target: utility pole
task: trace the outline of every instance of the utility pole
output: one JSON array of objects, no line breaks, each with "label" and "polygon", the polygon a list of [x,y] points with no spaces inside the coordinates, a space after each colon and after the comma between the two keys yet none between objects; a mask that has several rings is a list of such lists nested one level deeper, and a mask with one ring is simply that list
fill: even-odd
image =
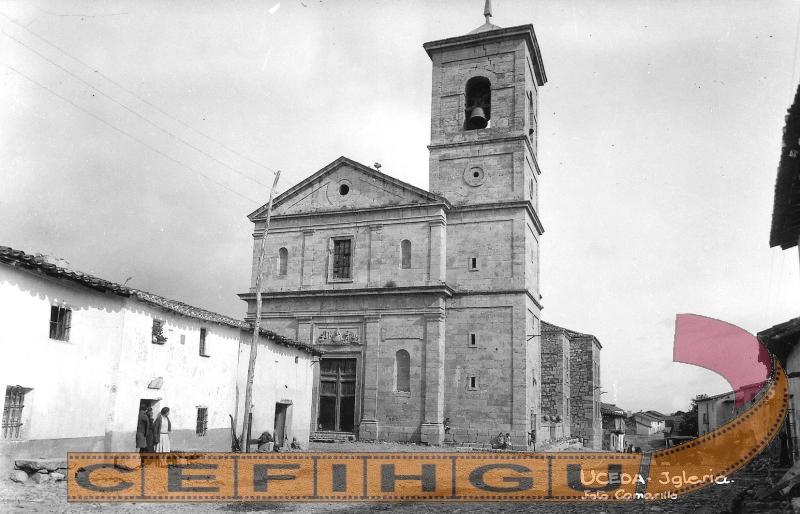
[{"label": "utility pole", "polygon": [[250,440],[252,405],[252,393],[256,360],[258,351],[258,345],[262,307],[262,278],[267,236],[269,230],[272,206],[274,193],[280,176],[280,169],[275,174],[274,182],[270,191],[269,200],[267,208],[266,223],[261,240],[258,256],[256,271],[256,282],[255,286],[256,298],[256,309],[252,340],[250,351],[245,397],[244,416],[242,435],[244,444],[242,445],[245,452],[249,452]]}]

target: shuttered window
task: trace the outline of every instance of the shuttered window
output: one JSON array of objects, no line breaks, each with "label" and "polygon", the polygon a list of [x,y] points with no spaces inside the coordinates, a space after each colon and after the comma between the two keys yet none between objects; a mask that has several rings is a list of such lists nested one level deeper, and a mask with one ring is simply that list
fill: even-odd
[{"label": "shuttered window", "polygon": [[351,270],[352,240],[348,238],[349,239],[335,239],[333,242],[333,265],[332,276],[336,279],[347,279],[351,278]]},{"label": "shuttered window", "polygon": [[69,337],[71,320],[71,310],[65,307],[53,305],[51,308],[51,313],[49,331],[49,335],[50,339],[68,341]]},{"label": "shuttered window", "polygon": [[207,431],[208,417],[208,409],[205,407],[197,407],[196,433],[197,436],[205,436]]}]

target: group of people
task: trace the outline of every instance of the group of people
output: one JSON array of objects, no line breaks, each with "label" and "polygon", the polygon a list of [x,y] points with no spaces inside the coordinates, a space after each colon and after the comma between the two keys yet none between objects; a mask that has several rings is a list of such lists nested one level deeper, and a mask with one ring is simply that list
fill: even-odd
[{"label": "group of people", "polygon": [[169,417],[170,408],[166,407],[162,408],[159,415],[154,420],[152,407],[142,405],[139,412],[136,435],[136,444],[137,448],[140,453],[168,453],[171,451],[170,444],[171,421]]},{"label": "group of people", "polygon": [[503,434],[501,431],[496,437],[493,445],[491,446],[495,449],[511,449],[511,440],[510,433]]}]

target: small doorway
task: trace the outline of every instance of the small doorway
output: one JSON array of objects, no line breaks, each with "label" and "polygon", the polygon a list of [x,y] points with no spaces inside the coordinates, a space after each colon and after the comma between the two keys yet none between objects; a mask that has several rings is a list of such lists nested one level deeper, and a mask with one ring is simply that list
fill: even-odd
[{"label": "small doorway", "polygon": [[280,448],[285,446],[286,432],[286,421],[289,404],[285,403],[276,403],[275,407],[274,426],[274,443],[276,447]]},{"label": "small doorway", "polygon": [[145,412],[148,408],[152,408],[153,412],[153,416],[154,418],[158,415],[160,410],[158,404],[159,406],[160,399],[148,399],[142,398],[144,399],[140,399],[139,406],[140,410],[144,408]]},{"label": "small doorway", "polygon": [[318,414],[318,429],[323,431],[354,432],[355,422],[356,359],[322,359],[320,369],[319,405]]}]

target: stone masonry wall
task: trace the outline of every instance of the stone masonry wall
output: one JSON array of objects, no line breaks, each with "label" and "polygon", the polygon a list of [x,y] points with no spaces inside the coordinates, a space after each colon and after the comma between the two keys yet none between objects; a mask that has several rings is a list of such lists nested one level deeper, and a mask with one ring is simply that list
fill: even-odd
[{"label": "stone masonry wall", "polygon": [[593,337],[572,338],[570,344],[570,370],[571,398],[570,405],[572,426],[570,435],[583,439],[588,448],[601,449],[602,440],[602,428],[599,395],[599,350]]},{"label": "stone masonry wall", "polygon": [[[563,332],[543,331],[542,336],[542,414],[550,417],[559,416],[569,425],[569,403],[571,386],[570,381],[570,341]],[[569,427],[567,427],[564,434],[565,436],[569,435]]]}]

